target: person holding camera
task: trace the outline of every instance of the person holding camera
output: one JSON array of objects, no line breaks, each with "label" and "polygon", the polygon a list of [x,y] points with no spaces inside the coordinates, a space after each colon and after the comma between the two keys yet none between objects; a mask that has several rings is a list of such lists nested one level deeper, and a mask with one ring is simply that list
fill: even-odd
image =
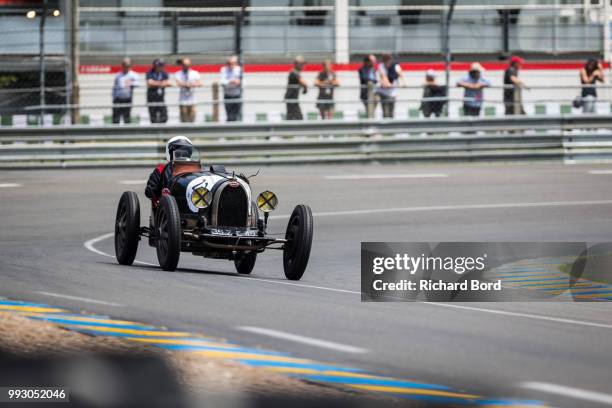
[{"label": "person holding camera", "polygon": [[191,69],[191,61],[188,57],[176,62],[181,65],[181,69],[175,75],[175,80],[177,85],[180,89],[179,96],[180,122],[194,122],[196,115],[195,88],[203,86],[198,71]]}]

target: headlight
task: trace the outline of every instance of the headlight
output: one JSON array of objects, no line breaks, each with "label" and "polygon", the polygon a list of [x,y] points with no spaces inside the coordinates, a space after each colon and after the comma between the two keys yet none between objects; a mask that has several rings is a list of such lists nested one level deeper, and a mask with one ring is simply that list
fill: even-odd
[{"label": "headlight", "polygon": [[265,191],[260,193],[257,199],[257,205],[260,210],[267,213],[268,212],[275,210],[278,203],[278,199],[274,193],[270,191]]},{"label": "headlight", "polygon": [[212,195],[208,189],[204,187],[199,187],[194,189],[191,196],[191,200],[194,206],[200,209],[203,209],[209,207],[212,201]]}]

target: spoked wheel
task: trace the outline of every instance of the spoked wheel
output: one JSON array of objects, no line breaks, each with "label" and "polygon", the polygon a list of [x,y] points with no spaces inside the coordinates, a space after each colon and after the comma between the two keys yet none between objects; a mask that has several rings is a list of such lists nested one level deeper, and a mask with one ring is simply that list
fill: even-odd
[{"label": "spoked wheel", "polygon": [[180,217],[177,204],[173,196],[163,196],[160,201],[156,214],[156,221],[155,225],[157,234],[156,249],[158,261],[161,268],[168,271],[174,271],[177,267],[180,255],[181,243]]},{"label": "spoked wheel", "polygon": [[288,280],[299,280],[302,276],[308,263],[312,243],[313,233],[313,219],[310,207],[305,205],[298,205],[294,209],[289,221],[285,237],[288,242],[285,245],[283,257],[284,272]]},{"label": "spoked wheel", "polygon": [[118,206],[116,215],[114,240],[116,257],[120,265],[131,265],[135,258],[137,251],[139,238],[140,220],[140,213],[138,197],[135,192],[124,192],[121,197]]},{"label": "spoked wheel", "polygon": [[250,274],[252,271],[255,265],[257,257],[257,253],[252,251],[248,253],[243,254],[235,259],[234,262],[236,269],[239,274]]}]

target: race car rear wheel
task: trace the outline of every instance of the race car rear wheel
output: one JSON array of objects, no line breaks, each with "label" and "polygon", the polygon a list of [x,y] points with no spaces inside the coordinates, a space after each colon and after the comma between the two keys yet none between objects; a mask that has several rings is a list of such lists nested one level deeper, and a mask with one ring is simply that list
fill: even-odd
[{"label": "race car rear wheel", "polygon": [[290,280],[298,280],[302,277],[308,262],[311,249],[313,234],[313,219],[310,207],[302,204],[295,207],[289,221],[284,239],[288,241],[285,245],[283,255],[283,264],[286,277]]},{"label": "race car rear wheel", "polygon": [[236,269],[239,274],[250,274],[252,271],[256,262],[257,254],[256,252],[248,252],[250,253],[243,254],[235,259],[234,262]]},{"label": "race car rear wheel", "polygon": [[140,214],[139,201],[136,193],[128,191],[123,193],[120,199],[117,210],[115,224],[115,230],[114,241],[116,257],[119,264],[124,265],[131,265],[134,261],[137,251],[139,238],[140,220]]},{"label": "race car rear wheel", "polygon": [[155,226],[157,234],[156,252],[159,264],[163,270],[174,271],[177,267],[180,255],[181,243],[181,236],[180,217],[178,207],[175,198],[171,196],[163,196],[160,201],[157,209]]}]

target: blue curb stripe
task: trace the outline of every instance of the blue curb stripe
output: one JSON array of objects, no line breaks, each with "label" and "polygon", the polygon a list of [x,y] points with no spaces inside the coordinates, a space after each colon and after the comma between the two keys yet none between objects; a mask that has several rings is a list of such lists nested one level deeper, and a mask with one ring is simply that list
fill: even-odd
[{"label": "blue curb stripe", "polygon": [[241,352],[245,353],[265,355],[276,356],[289,356],[288,354],[275,352],[271,351],[265,351],[257,349],[237,347],[235,348],[198,345],[199,346],[187,345],[178,345],[155,343],[150,344],[160,348],[171,350],[182,351],[213,351],[236,352]]},{"label": "blue curb stripe", "polygon": [[596,294],[600,294],[605,296],[609,296],[612,295],[612,289],[608,290],[610,291],[596,291],[586,292],[574,293],[572,290],[571,292],[577,295],[585,295]]},{"label": "blue curb stripe", "polygon": [[426,401],[433,403],[448,405],[467,405],[472,406],[477,404],[477,400],[473,399],[466,399],[450,397],[435,396],[429,395],[416,395],[406,394],[388,393],[384,393],[385,395],[389,395],[397,398],[417,400]]},{"label": "blue curb stripe", "polygon": [[[125,337],[149,339],[161,339],[170,340],[172,339],[177,340],[181,340],[185,337],[175,336],[168,336],[158,337],[147,335],[140,335],[136,334],[124,333],[110,332],[102,330],[85,329],[78,327],[66,327],[66,328],[76,332],[93,335],[101,335],[113,337]],[[161,333],[163,333],[166,331],[160,330],[156,330]]]},{"label": "blue curb stripe", "polygon": [[35,320],[40,320],[47,321],[55,323],[62,325],[67,324],[67,325],[88,326],[104,327],[115,328],[127,329],[142,330],[146,329],[150,331],[158,331],[157,328],[151,326],[131,325],[120,324],[106,323],[95,322],[89,321],[81,321],[64,319],[60,319],[51,317],[41,316],[26,316],[29,318]]},{"label": "blue curb stripe", "polygon": [[13,306],[35,307],[44,308],[53,308],[58,309],[55,307],[53,307],[46,304],[35,303],[16,301],[0,301],[0,305]]},{"label": "blue curb stripe", "polygon": [[289,368],[306,369],[310,369],[322,371],[337,371],[346,372],[363,373],[362,369],[335,366],[316,363],[309,364],[307,363],[282,362],[274,361],[267,361],[244,359],[239,359],[238,361],[244,364],[252,366],[267,367],[282,367]]},{"label": "blue curb stripe", "polygon": [[[507,278],[520,277],[534,277],[546,275],[545,273],[529,274],[517,273],[513,273],[508,276],[506,276],[507,274],[497,272],[499,273],[494,273],[493,276],[503,279]],[[551,271],[551,273],[558,273],[558,271]]]},{"label": "blue curb stripe", "polygon": [[524,406],[542,407],[545,406],[542,402],[535,400],[520,400],[510,399],[504,400],[484,399],[482,400],[478,400],[478,405],[510,406],[517,406],[515,405]]},{"label": "blue curb stripe", "polygon": [[599,285],[595,285],[593,286],[575,287],[573,288],[568,286],[568,287],[564,289],[562,288],[541,288],[537,290],[546,291],[554,291],[569,290],[572,292],[577,292],[586,290],[589,291],[593,289],[602,289],[609,288],[606,286]]},{"label": "blue curb stripe", "polygon": [[[505,281],[501,280],[505,283],[509,283],[509,284],[513,283],[534,282],[540,282],[541,284],[545,284],[549,283],[551,284],[555,283],[550,281],[558,281],[559,283],[568,282],[569,285],[569,277],[560,277],[558,278],[551,278],[531,279],[521,280]],[[536,286],[539,284],[537,283],[533,283],[524,285],[522,286]]]},{"label": "blue curb stripe", "polygon": [[415,388],[429,390],[450,390],[450,388],[442,385],[422,383],[412,382],[409,381],[383,378],[368,378],[350,377],[327,375],[305,374],[290,374],[290,376],[309,380],[313,381],[335,383],[340,383],[352,385],[371,385],[395,387]]}]

